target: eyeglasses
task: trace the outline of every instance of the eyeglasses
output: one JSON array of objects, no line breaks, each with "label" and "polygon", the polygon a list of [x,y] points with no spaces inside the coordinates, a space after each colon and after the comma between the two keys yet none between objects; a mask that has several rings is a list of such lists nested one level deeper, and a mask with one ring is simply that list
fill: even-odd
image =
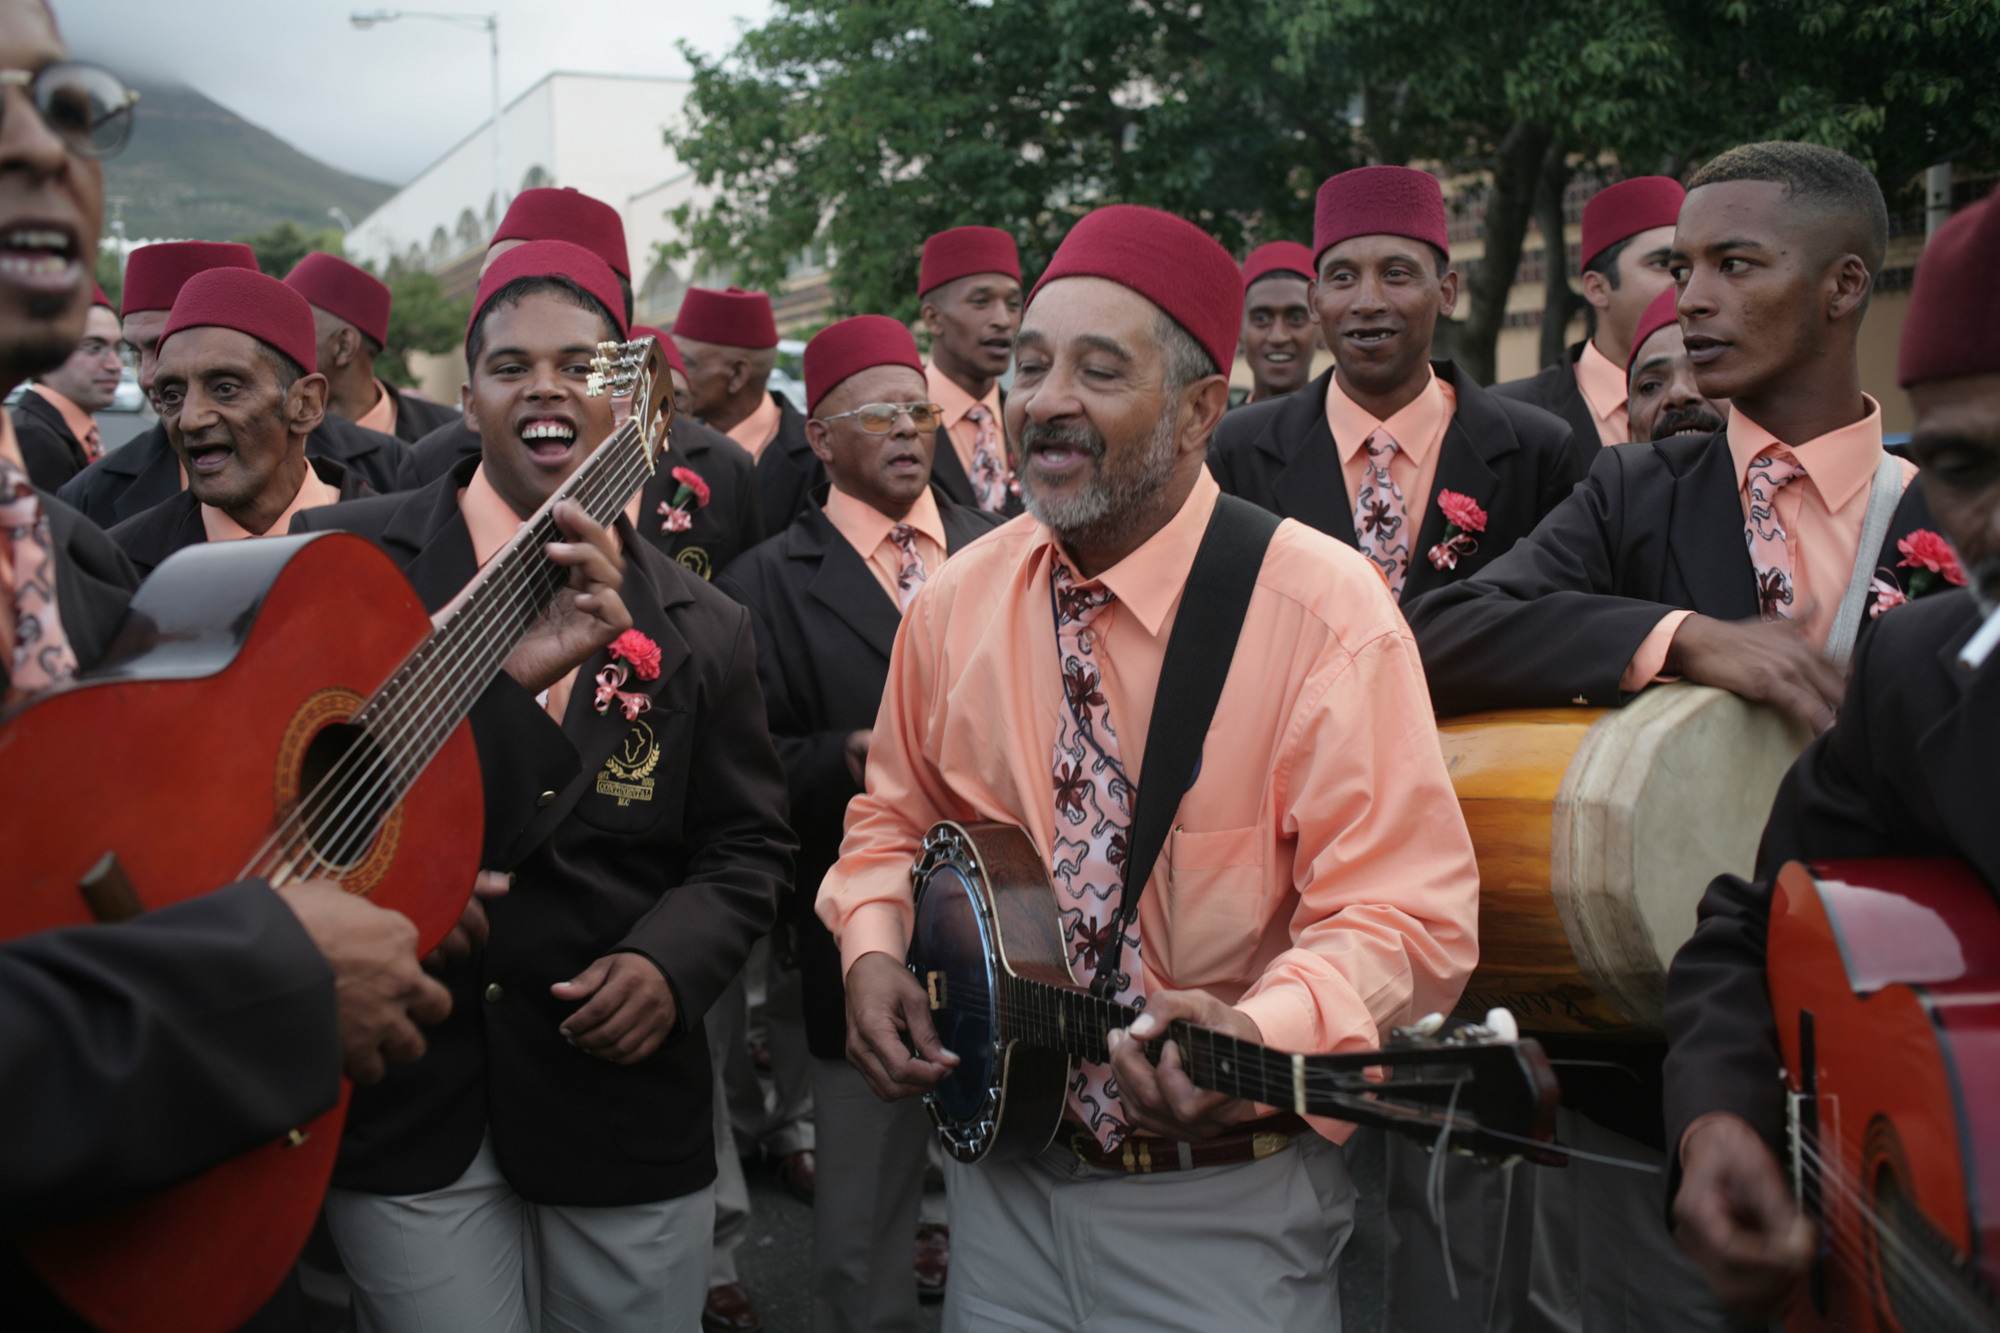
[{"label": "eyeglasses", "polygon": [[885,435],[893,431],[899,418],[906,414],[910,416],[913,426],[920,432],[934,431],[941,424],[942,408],[934,403],[871,403],[851,411],[819,419],[828,422],[854,416],[863,430],[870,434]]},{"label": "eyeglasses", "polygon": [[37,70],[0,69],[0,87],[11,85],[24,87],[47,127],[73,152],[87,158],[108,158],[119,152],[130,139],[139,95],[106,69],[82,62],[57,62]]}]

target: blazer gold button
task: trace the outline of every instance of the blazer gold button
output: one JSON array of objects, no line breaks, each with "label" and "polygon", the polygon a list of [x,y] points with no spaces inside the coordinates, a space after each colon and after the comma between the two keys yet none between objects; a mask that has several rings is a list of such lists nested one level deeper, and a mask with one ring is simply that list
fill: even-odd
[{"label": "blazer gold button", "polygon": [[546,790],[537,797],[537,806],[544,808],[551,804],[556,798],[557,793],[552,790]]},{"label": "blazer gold button", "polygon": [[490,983],[485,991],[485,1000],[490,1003],[496,1003],[504,999],[504,991],[501,985],[497,983]]}]

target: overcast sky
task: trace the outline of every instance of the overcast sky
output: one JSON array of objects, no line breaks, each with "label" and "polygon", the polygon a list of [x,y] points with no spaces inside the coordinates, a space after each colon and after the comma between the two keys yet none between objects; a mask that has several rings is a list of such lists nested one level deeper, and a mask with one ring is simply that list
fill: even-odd
[{"label": "overcast sky", "polygon": [[[389,7],[376,0],[52,0],[71,50],[129,76],[151,76],[185,82],[315,157],[348,171],[400,186],[428,165],[490,116],[490,63],[485,32],[413,17],[359,31],[348,22],[351,12]],[[676,42],[684,37],[702,52],[719,55],[733,46],[742,25],[762,22],[770,0],[456,0],[434,0],[440,9],[499,10],[502,99],[509,102],[551,71],[686,75]]]}]

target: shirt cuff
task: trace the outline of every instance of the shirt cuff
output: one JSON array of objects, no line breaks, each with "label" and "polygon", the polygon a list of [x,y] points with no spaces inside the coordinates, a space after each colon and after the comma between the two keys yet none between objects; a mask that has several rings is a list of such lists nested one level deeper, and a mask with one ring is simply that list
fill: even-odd
[{"label": "shirt cuff", "polygon": [[1677,610],[1663,617],[1642,642],[1619,680],[1619,691],[1628,694],[1637,693],[1648,685],[1672,678],[1662,675],[1672,640],[1679,627],[1694,612],[1686,610]]},{"label": "shirt cuff", "polygon": [[907,957],[910,926],[903,913],[889,903],[871,902],[858,906],[838,933],[843,979],[858,957],[871,952],[881,952],[901,961]]}]

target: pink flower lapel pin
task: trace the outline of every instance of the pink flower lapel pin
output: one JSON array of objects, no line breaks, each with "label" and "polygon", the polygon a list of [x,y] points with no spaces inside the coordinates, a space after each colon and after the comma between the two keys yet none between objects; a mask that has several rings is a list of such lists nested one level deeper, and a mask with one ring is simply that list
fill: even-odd
[{"label": "pink flower lapel pin", "polygon": [[1470,497],[1447,489],[1439,492],[1438,503],[1447,520],[1444,540],[1428,550],[1428,558],[1435,568],[1442,570],[1455,568],[1460,558],[1477,552],[1478,544],[1473,534],[1485,531],[1489,517],[1478,503]]},{"label": "pink flower lapel pin", "polygon": [[598,714],[607,714],[615,703],[629,722],[651,709],[651,699],[641,692],[622,689],[633,673],[643,680],[656,679],[661,673],[661,651],[655,642],[636,629],[628,629],[610,644],[608,649],[613,661],[597,673],[594,705]]},{"label": "pink flower lapel pin", "polygon": [[711,498],[710,488],[700,475],[687,467],[674,467],[669,475],[679,484],[672,501],[659,504],[658,513],[663,516],[662,533],[686,532],[691,528],[693,511],[707,505]]}]

